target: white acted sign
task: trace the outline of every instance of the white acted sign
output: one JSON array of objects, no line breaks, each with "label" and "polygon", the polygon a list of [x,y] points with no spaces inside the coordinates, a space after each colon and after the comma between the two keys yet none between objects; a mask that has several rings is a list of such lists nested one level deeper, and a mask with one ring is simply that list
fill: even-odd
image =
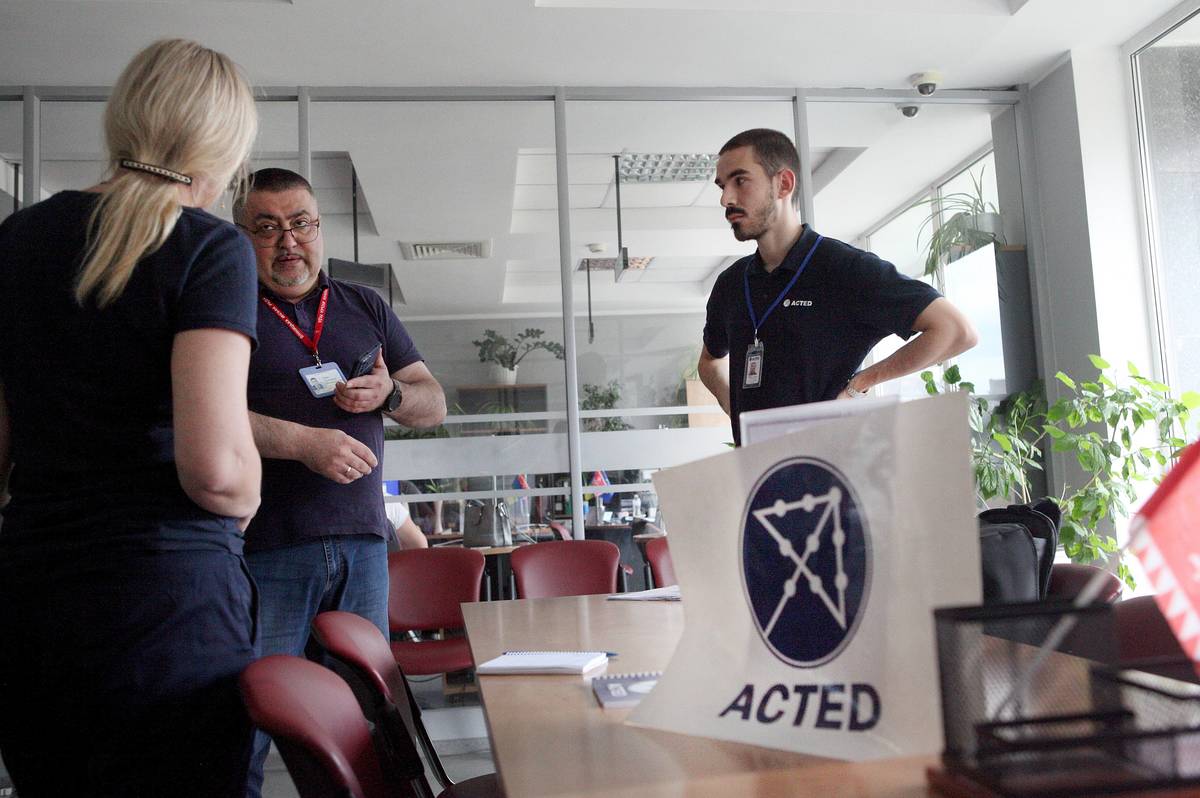
[{"label": "white acted sign", "polygon": [[966,394],[952,394],[876,408],[855,416],[814,423],[801,431],[658,473],[654,476],[687,615],[684,634],[663,679],[632,713],[628,722],[655,728],[850,760],[933,753],[942,748],[933,608],[978,603],[981,595],[978,536],[974,510]]}]

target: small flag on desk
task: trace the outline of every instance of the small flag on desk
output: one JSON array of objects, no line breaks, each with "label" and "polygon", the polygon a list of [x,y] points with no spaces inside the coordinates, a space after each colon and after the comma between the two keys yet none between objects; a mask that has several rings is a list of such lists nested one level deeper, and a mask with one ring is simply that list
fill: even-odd
[{"label": "small flag on desk", "polygon": [[[604,487],[612,485],[607,476],[606,472],[598,470],[593,473],[590,484],[596,487]],[[613,494],[611,492],[607,493],[597,494],[600,502],[605,503],[611,500]]]},{"label": "small flag on desk", "polygon": [[1140,559],[1156,591],[1156,601],[1183,648],[1193,660],[1200,661],[1200,443],[1194,443],[1185,450],[1179,460],[1134,519],[1130,547]]}]

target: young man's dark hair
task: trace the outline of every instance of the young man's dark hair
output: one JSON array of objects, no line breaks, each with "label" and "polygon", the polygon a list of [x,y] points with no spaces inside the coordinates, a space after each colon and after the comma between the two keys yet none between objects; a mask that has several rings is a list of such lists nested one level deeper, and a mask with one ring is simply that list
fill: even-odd
[{"label": "young man's dark hair", "polygon": [[[744,131],[736,135],[723,145],[718,154],[723,154],[732,150],[744,147],[752,147],[755,159],[763,168],[768,177],[773,177],[783,169],[790,169],[796,176],[798,183],[800,178],[800,161],[796,148],[786,135],[776,130],[764,128],[757,128]],[[794,191],[792,198],[793,207],[798,207],[799,191]]]},{"label": "young man's dark hair", "polygon": [[279,168],[264,168],[251,173],[247,178],[244,189],[235,197],[233,205],[233,217],[235,221],[240,221],[246,204],[246,196],[253,191],[263,191],[271,193],[276,193],[302,187],[311,195],[315,195],[309,181],[299,174],[290,170]]}]

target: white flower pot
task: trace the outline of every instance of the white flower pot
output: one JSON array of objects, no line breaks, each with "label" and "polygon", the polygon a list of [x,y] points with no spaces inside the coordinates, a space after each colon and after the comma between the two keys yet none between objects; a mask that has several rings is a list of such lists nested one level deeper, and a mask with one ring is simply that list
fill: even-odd
[{"label": "white flower pot", "polygon": [[516,383],[516,379],[517,373],[516,369],[509,369],[499,364],[493,363],[489,365],[489,378],[493,384],[512,385]]}]

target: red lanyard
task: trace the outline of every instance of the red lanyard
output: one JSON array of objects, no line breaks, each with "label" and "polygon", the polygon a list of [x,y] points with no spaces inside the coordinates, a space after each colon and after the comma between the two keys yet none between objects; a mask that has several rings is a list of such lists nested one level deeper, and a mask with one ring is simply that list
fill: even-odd
[{"label": "red lanyard", "polygon": [[265,295],[260,295],[261,301],[295,334],[314,357],[318,366],[322,365],[318,350],[318,344],[323,330],[329,293],[329,286],[322,291],[319,302],[316,319],[311,337],[303,332],[278,306]]}]

